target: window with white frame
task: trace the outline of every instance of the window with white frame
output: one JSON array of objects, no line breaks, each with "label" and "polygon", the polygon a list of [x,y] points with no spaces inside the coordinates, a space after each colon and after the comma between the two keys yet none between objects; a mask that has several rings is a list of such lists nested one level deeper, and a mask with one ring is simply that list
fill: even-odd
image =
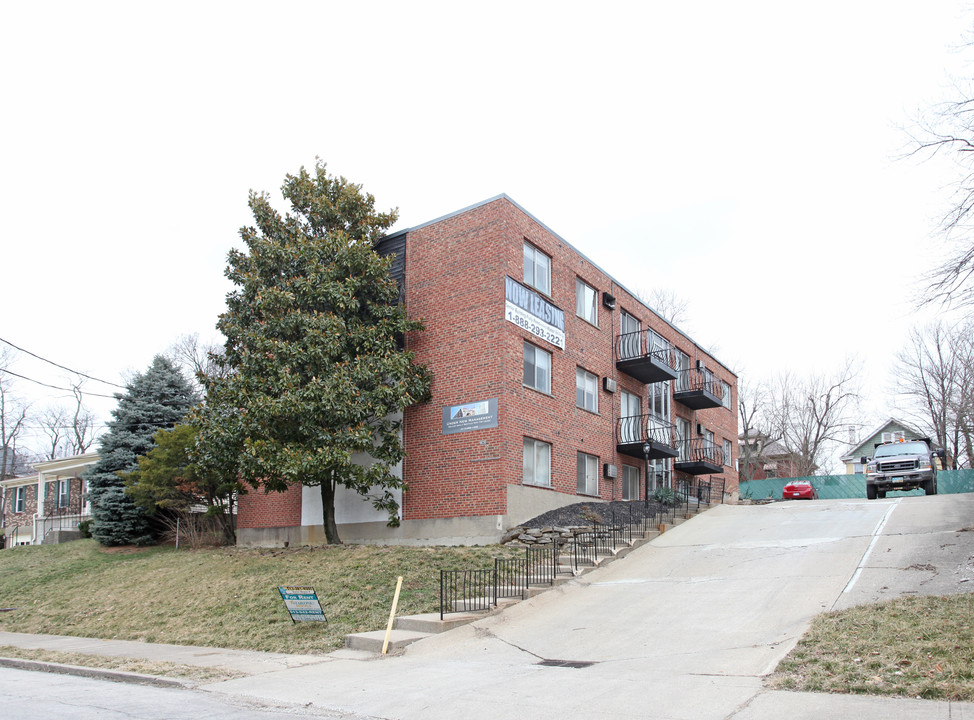
[{"label": "window with white frame", "polygon": [[550,487],[551,483],[550,465],[551,451],[551,445],[545,442],[525,437],[523,441],[523,480],[525,484]]},{"label": "window with white frame", "polygon": [[598,394],[597,390],[598,384],[596,376],[580,367],[576,367],[576,403],[578,407],[597,413],[598,411]]},{"label": "window with white frame", "polygon": [[703,434],[704,443],[703,450],[704,456],[712,462],[716,462],[716,455],[715,436],[712,430],[704,429]]},{"label": "window with white frame", "polygon": [[58,508],[67,508],[70,504],[70,479],[60,479],[58,482]]},{"label": "window with white frame", "polygon": [[904,431],[892,431],[882,433],[881,438],[881,442],[892,442],[906,439]]},{"label": "window with white frame", "polygon": [[648,386],[649,414],[668,423],[670,419],[670,381],[655,383]]},{"label": "window with white frame", "polygon": [[682,417],[677,417],[676,422],[676,430],[679,454],[679,460],[689,460],[689,447],[691,435],[690,422]]},{"label": "window with white frame", "polygon": [[623,359],[642,357],[640,323],[638,319],[626,312],[622,310],[620,320],[619,356]]},{"label": "window with white frame", "polygon": [[621,492],[623,500],[637,500],[641,498],[640,487],[640,472],[639,468],[628,465],[622,465],[622,485]]},{"label": "window with white frame", "polygon": [[539,250],[529,242],[524,242],[523,249],[523,255],[524,283],[538,290],[549,297],[551,293],[551,261],[549,256]]},{"label": "window with white frame", "polygon": [[677,389],[683,391],[688,390],[690,385],[689,368],[690,370],[690,359],[688,355],[680,350],[675,351],[676,361],[676,365],[675,369],[677,373]]},{"label": "window with white frame", "polygon": [[641,424],[641,404],[639,396],[623,390],[620,394],[621,407],[620,416],[620,442],[625,443],[636,443],[642,441]]},{"label": "window with white frame", "polygon": [[599,492],[598,487],[598,457],[578,451],[577,456],[578,460],[577,471],[577,492],[581,494],[597,496]]},{"label": "window with white frame", "polygon": [[656,459],[650,461],[650,481],[651,491],[664,487],[671,487],[670,458],[664,459]]},{"label": "window with white frame", "polygon": [[579,317],[594,325],[598,325],[597,308],[597,291],[586,283],[580,279],[576,279],[576,312]]},{"label": "window with white frame", "polygon": [[22,513],[25,511],[26,491],[26,486],[21,486],[16,488],[15,487],[14,498],[14,507],[13,511],[16,513]]},{"label": "window with white frame", "polygon": [[724,438],[723,443],[724,465],[727,466],[732,466],[732,445],[730,440]]},{"label": "window with white frame", "polygon": [[523,381],[525,385],[533,389],[549,394],[551,393],[551,354],[527,342],[524,342]]},{"label": "window with white frame", "polygon": [[725,382],[721,381],[722,393],[722,406],[728,409],[732,409],[731,400],[731,388],[730,384]]}]

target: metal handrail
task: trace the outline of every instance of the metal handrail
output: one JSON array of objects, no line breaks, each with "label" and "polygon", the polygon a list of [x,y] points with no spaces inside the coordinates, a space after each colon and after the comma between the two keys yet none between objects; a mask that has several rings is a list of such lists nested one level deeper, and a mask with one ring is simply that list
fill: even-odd
[{"label": "metal handrail", "polygon": [[721,381],[709,369],[696,367],[679,370],[675,392],[705,391],[719,398],[723,398],[723,389]]},{"label": "metal handrail", "polygon": [[677,445],[675,425],[664,421],[654,415],[648,414],[618,418],[616,432],[617,442],[621,444],[630,443],[640,443],[648,441],[669,446],[676,449]]},{"label": "metal handrail", "polygon": [[680,452],[676,462],[696,462],[705,461],[722,466],[724,461],[723,453],[723,449],[715,443],[704,438],[692,438],[683,440],[680,444],[678,448]]},{"label": "metal handrail", "polygon": [[624,333],[617,336],[616,351],[616,360],[627,360],[652,358],[675,371],[676,365],[676,352],[674,346],[665,340],[661,341],[660,337],[648,329],[628,333]]}]

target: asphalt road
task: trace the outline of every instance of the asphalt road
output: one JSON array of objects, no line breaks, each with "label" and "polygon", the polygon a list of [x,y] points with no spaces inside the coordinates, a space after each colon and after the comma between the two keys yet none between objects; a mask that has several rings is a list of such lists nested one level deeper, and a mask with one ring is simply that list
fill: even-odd
[{"label": "asphalt road", "polygon": [[[474,624],[411,646],[403,656],[368,663],[340,662],[288,671],[286,684],[271,674],[218,684],[219,691],[282,701],[310,700],[316,707],[386,718],[421,719],[490,718],[642,717],[660,720],[755,719],[777,716],[762,680],[796,643],[816,613],[907,592],[953,592],[974,590],[962,577],[973,577],[974,533],[961,531],[974,525],[974,494],[881,500],[789,502],[763,506],[718,506],[606,567]],[[540,663],[554,659],[586,664],[582,667],[552,667]],[[875,717],[897,717],[889,707]],[[829,717],[812,709],[807,717]]]},{"label": "asphalt road", "polygon": [[[95,681],[94,689],[65,689],[63,697],[44,690],[68,681],[37,673],[30,689],[13,670],[0,670],[0,707],[4,717],[133,718],[233,717],[258,720],[296,711],[322,717],[475,720],[593,718],[652,718],[656,720],[824,720],[854,717],[864,720],[974,720],[974,705],[881,698],[780,692],[765,690],[763,680],[799,639],[814,616],[823,611],[915,593],[937,594],[974,591],[974,494],[875,500],[831,500],[714,508],[611,564],[470,625],[410,646],[404,655],[367,661],[340,659],[259,671],[249,677],[205,686],[209,693],[120,686]],[[179,713],[164,711],[160,693],[173,694]],[[124,705],[113,706],[117,693]]]},{"label": "asphalt road", "polygon": [[184,689],[170,689],[112,682],[88,678],[4,668],[0,672],[0,716],[12,720],[277,720],[312,717],[330,720],[359,720],[353,717],[324,714],[305,708],[266,708],[260,703],[243,699]]}]

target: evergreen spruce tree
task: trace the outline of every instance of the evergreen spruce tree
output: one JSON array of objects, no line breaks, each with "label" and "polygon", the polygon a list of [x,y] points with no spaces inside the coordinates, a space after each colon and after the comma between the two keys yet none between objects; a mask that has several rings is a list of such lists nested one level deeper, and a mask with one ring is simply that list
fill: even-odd
[{"label": "evergreen spruce tree", "polygon": [[153,449],[153,436],[159,430],[173,427],[185,416],[197,400],[191,385],[175,365],[166,357],[156,356],[147,371],[136,375],[128,385],[125,393],[116,395],[119,404],[112,412],[113,420],[109,421],[107,432],[100,438],[99,461],[85,474],[92,511],[92,536],[103,545],[147,544],[153,541],[146,515],[125,492],[125,482],[118,474],[131,471],[138,466],[138,458]]}]

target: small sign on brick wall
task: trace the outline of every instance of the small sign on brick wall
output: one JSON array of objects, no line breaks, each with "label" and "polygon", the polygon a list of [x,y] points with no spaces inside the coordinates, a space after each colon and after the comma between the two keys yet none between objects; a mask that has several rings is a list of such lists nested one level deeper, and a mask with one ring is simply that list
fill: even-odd
[{"label": "small sign on brick wall", "polygon": [[467,403],[460,405],[444,407],[442,411],[442,434],[450,434],[497,427],[498,423],[497,406],[497,397],[486,400]]}]

